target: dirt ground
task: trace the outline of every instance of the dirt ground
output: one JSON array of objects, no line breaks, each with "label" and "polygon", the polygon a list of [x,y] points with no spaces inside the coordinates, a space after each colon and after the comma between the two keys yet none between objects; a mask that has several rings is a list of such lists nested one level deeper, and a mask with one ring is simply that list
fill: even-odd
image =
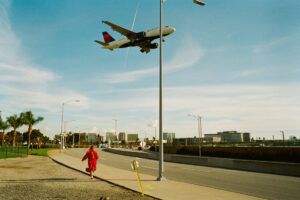
[{"label": "dirt ground", "polygon": [[132,199],[151,199],[153,198],[146,197],[142,198],[140,194],[130,191],[97,179],[90,180],[88,175],[81,173],[60,165],[56,163],[47,157],[34,156],[30,156],[27,158],[20,158],[0,159],[0,199],[11,200],[27,199],[34,200],[41,199],[45,200],[52,199],[78,199],[82,200],[87,199],[91,200],[96,199],[104,199],[108,197],[110,200],[115,199],[123,199],[127,200]]}]

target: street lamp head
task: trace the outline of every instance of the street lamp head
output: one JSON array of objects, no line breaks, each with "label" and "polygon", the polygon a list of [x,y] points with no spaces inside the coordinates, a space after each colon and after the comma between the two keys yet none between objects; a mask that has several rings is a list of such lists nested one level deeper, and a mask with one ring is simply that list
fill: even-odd
[{"label": "street lamp head", "polygon": [[75,102],[80,102],[80,100],[75,100]]}]

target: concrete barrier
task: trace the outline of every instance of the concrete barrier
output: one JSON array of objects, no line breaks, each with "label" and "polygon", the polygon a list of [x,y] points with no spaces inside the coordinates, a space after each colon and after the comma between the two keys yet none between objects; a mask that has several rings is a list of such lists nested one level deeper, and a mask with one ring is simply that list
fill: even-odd
[{"label": "concrete barrier", "polygon": [[[300,177],[300,163],[275,162],[265,161],[250,160],[236,159],[225,158],[207,157],[187,156],[183,155],[171,154],[164,154],[164,161],[177,163],[188,164],[213,167],[223,168],[248,171],[265,173],[269,173],[281,175],[295,176]],[[158,153],[153,152],[149,152],[129,150],[115,149],[109,148],[104,151],[129,156],[138,157],[156,160],[158,159]]]}]

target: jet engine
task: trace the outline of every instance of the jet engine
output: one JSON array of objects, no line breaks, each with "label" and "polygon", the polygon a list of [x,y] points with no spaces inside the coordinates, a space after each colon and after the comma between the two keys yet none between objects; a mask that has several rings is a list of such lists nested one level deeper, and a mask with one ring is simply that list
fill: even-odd
[{"label": "jet engine", "polygon": [[152,44],[151,43],[149,47],[150,49],[154,49],[158,48],[158,43],[153,43]]},{"label": "jet engine", "polygon": [[137,38],[140,39],[145,37],[146,35],[146,33],[144,32],[138,32],[136,35]]}]

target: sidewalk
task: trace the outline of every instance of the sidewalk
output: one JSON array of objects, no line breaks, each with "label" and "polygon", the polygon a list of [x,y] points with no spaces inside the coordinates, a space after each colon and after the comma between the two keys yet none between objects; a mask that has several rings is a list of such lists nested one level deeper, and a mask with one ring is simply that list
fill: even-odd
[{"label": "sidewalk", "polygon": [[[178,199],[194,199],[217,200],[260,200],[261,198],[254,197],[237,193],[230,192],[202,186],[168,180],[164,181],[156,181],[156,177],[150,175],[144,174],[140,174],[144,191],[144,193],[153,197],[161,199],[170,199],[174,200]],[[98,163],[94,176],[108,181],[114,184],[119,185],[132,190],[140,192],[140,188],[137,180],[137,176],[135,171],[128,171],[112,167]],[[62,153],[50,153],[50,157],[54,160],[62,164],[74,169],[84,172],[87,166],[87,162],[83,162],[78,158],[73,157]]]}]

